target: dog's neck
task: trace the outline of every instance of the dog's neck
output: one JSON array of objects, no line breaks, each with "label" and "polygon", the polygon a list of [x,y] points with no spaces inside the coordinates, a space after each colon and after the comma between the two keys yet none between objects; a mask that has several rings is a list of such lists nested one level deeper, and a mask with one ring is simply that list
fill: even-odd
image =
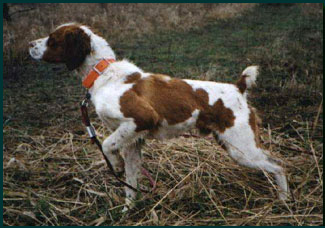
[{"label": "dog's neck", "polygon": [[84,79],[92,68],[100,61],[103,59],[116,59],[115,54],[114,52],[106,41],[106,40],[99,36],[95,34],[88,28],[84,26],[80,27],[90,36],[91,44],[91,52],[86,58],[83,64],[77,69],[77,73],[79,74],[82,79]]}]

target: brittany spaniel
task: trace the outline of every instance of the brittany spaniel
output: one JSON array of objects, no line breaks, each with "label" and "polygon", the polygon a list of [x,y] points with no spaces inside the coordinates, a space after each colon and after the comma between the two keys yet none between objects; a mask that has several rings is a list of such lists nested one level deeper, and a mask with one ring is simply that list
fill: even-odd
[{"label": "brittany spaniel", "polygon": [[[254,109],[246,102],[247,89],[254,85],[258,72],[258,66],[250,66],[245,69],[235,84],[206,81],[180,79],[161,74],[148,73],[126,60],[117,61],[114,52],[106,41],[86,26],[72,23],[59,26],[49,36],[30,42],[29,52],[34,59],[54,63],[66,63],[68,70],[75,70],[83,80],[83,85],[88,89],[91,96],[91,100],[99,117],[107,127],[114,132],[102,142],[105,155],[113,165],[116,171],[121,171],[125,168],[126,182],[137,188],[137,181],[141,168],[140,145],[136,143],[139,138],[150,138],[161,139],[174,137],[186,131],[196,128],[201,134],[206,135],[213,133],[216,139],[235,161],[241,165],[266,171],[275,175],[280,199],[286,201],[288,194],[288,186],[284,171],[277,160],[271,157],[270,153],[261,147],[259,141],[258,124],[259,120]],[[125,186],[126,196],[126,206],[124,210],[131,206],[137,193]]]}]

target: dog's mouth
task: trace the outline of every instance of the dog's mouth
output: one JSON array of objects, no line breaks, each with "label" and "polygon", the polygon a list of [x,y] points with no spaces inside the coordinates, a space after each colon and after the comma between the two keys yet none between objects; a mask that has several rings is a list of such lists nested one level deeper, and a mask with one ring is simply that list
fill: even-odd
[{"label": "dog's mouth", "polygon": [[42,59],[42,54],[38,53],[36,49],[35,51],[35,48],[29,48],[29,53],[31,57],[35,60],[39,60],[38,61]]}]

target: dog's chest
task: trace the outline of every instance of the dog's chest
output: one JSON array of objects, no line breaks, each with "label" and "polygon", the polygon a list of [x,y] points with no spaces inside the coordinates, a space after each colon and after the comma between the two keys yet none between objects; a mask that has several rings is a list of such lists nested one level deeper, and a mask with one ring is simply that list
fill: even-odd
[{"label": "dog's chest", "polygon": [[131,88],[128,86],[122,86],[118,84],[113,84],[111,85],[104,86],[95,91],[93,91],[91,95],[91,100],[95,107],[97,114],[106,126],[112,130],[115,130],[121,123],[125,118],[123,114],[120,109],[120,99],[124,92]]}]

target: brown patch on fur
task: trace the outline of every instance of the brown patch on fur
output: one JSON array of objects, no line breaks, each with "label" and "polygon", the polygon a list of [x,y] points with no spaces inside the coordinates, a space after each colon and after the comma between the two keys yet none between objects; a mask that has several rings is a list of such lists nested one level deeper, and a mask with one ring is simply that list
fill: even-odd
[{"label": "brown patch on fur", "polygon": [[259,125],[261,122],[260,118],[257,116],[256,111],[253,107],[249,107],[250,111],[249,118],[249,124],[254,133],[254,137],[255,141],[257,147],[261,148],[259,132]]},{"label": "brown patch on fur", "polygon": [[133,87],[122,96],[120,100],[121,110],[126,117],[134,118],[137,127],[136,131],[157,129],[160,123],[165,119],[169,125],[174,125],[185,121],[192,116],[193,111],[197,109],[201,111],[197,122],[197,126],[201,132],[210,133],[212,129],[221,132],[232,126],[235,118],[232,111],[224,106],[222,100],[220,99],[212,106],[208,105],[209,98],[207,93],[205,90],[201,89],[194,91],[192,87],[183,80],[167,77],[171,80],[166,80],[166,75],[153,75],[152,76],[138,80],[136,82]]},{"label": "brown patch on fur", "polygon": [[246,90],[247,88],[246,81],[247,75],[242,75],[238,81],[237,80],[236,85],[241,93],[243,94]]},{"label": "brown patch on fur", "polygon": [[67,26],[64,26],[56,30],[50,34],[47,43],[47,49],[43,56],[43,60],[48,62],[61,63],[61,62],[66,63],[69,70],[73,70],[80,66],[83,62],[88,54],[90,54],[91,48],[90,41],[90,37],[77,25],[71,25]]},{"label": "brown patch on fur", "polygon": [[200,130],[204,128],[204,131],[211,130],[209,131],[217,130],[217,131],[222,133],[228,128],[232,127],[234,124],[235,116],[233,115],[233,111],[230,109],[225,107],[223,101],[219,98],[214,104],[213,106],[209,106],[204,110],[201,111],[197,122],[197,126]]},{"label": "brown patch on fur", "polygon": [[134,72],[136,73],[133,73],[127,76],[125,82],[124,82],[125,84],[132,83],[133,83],[141,78],[141,74],[138,72]]},{"label": "brown patch on fur", "polygon": [[132,89],[128,91],[124,93],[124,94],[120,99],[121,111],[124,115],[126,117],[133,118],[137,126],[136,131],[148,130],[152,130],[157,126],[159,121],[159,117],[155,110],[150,106],[146,100],[141,97],[139,97]]}]

